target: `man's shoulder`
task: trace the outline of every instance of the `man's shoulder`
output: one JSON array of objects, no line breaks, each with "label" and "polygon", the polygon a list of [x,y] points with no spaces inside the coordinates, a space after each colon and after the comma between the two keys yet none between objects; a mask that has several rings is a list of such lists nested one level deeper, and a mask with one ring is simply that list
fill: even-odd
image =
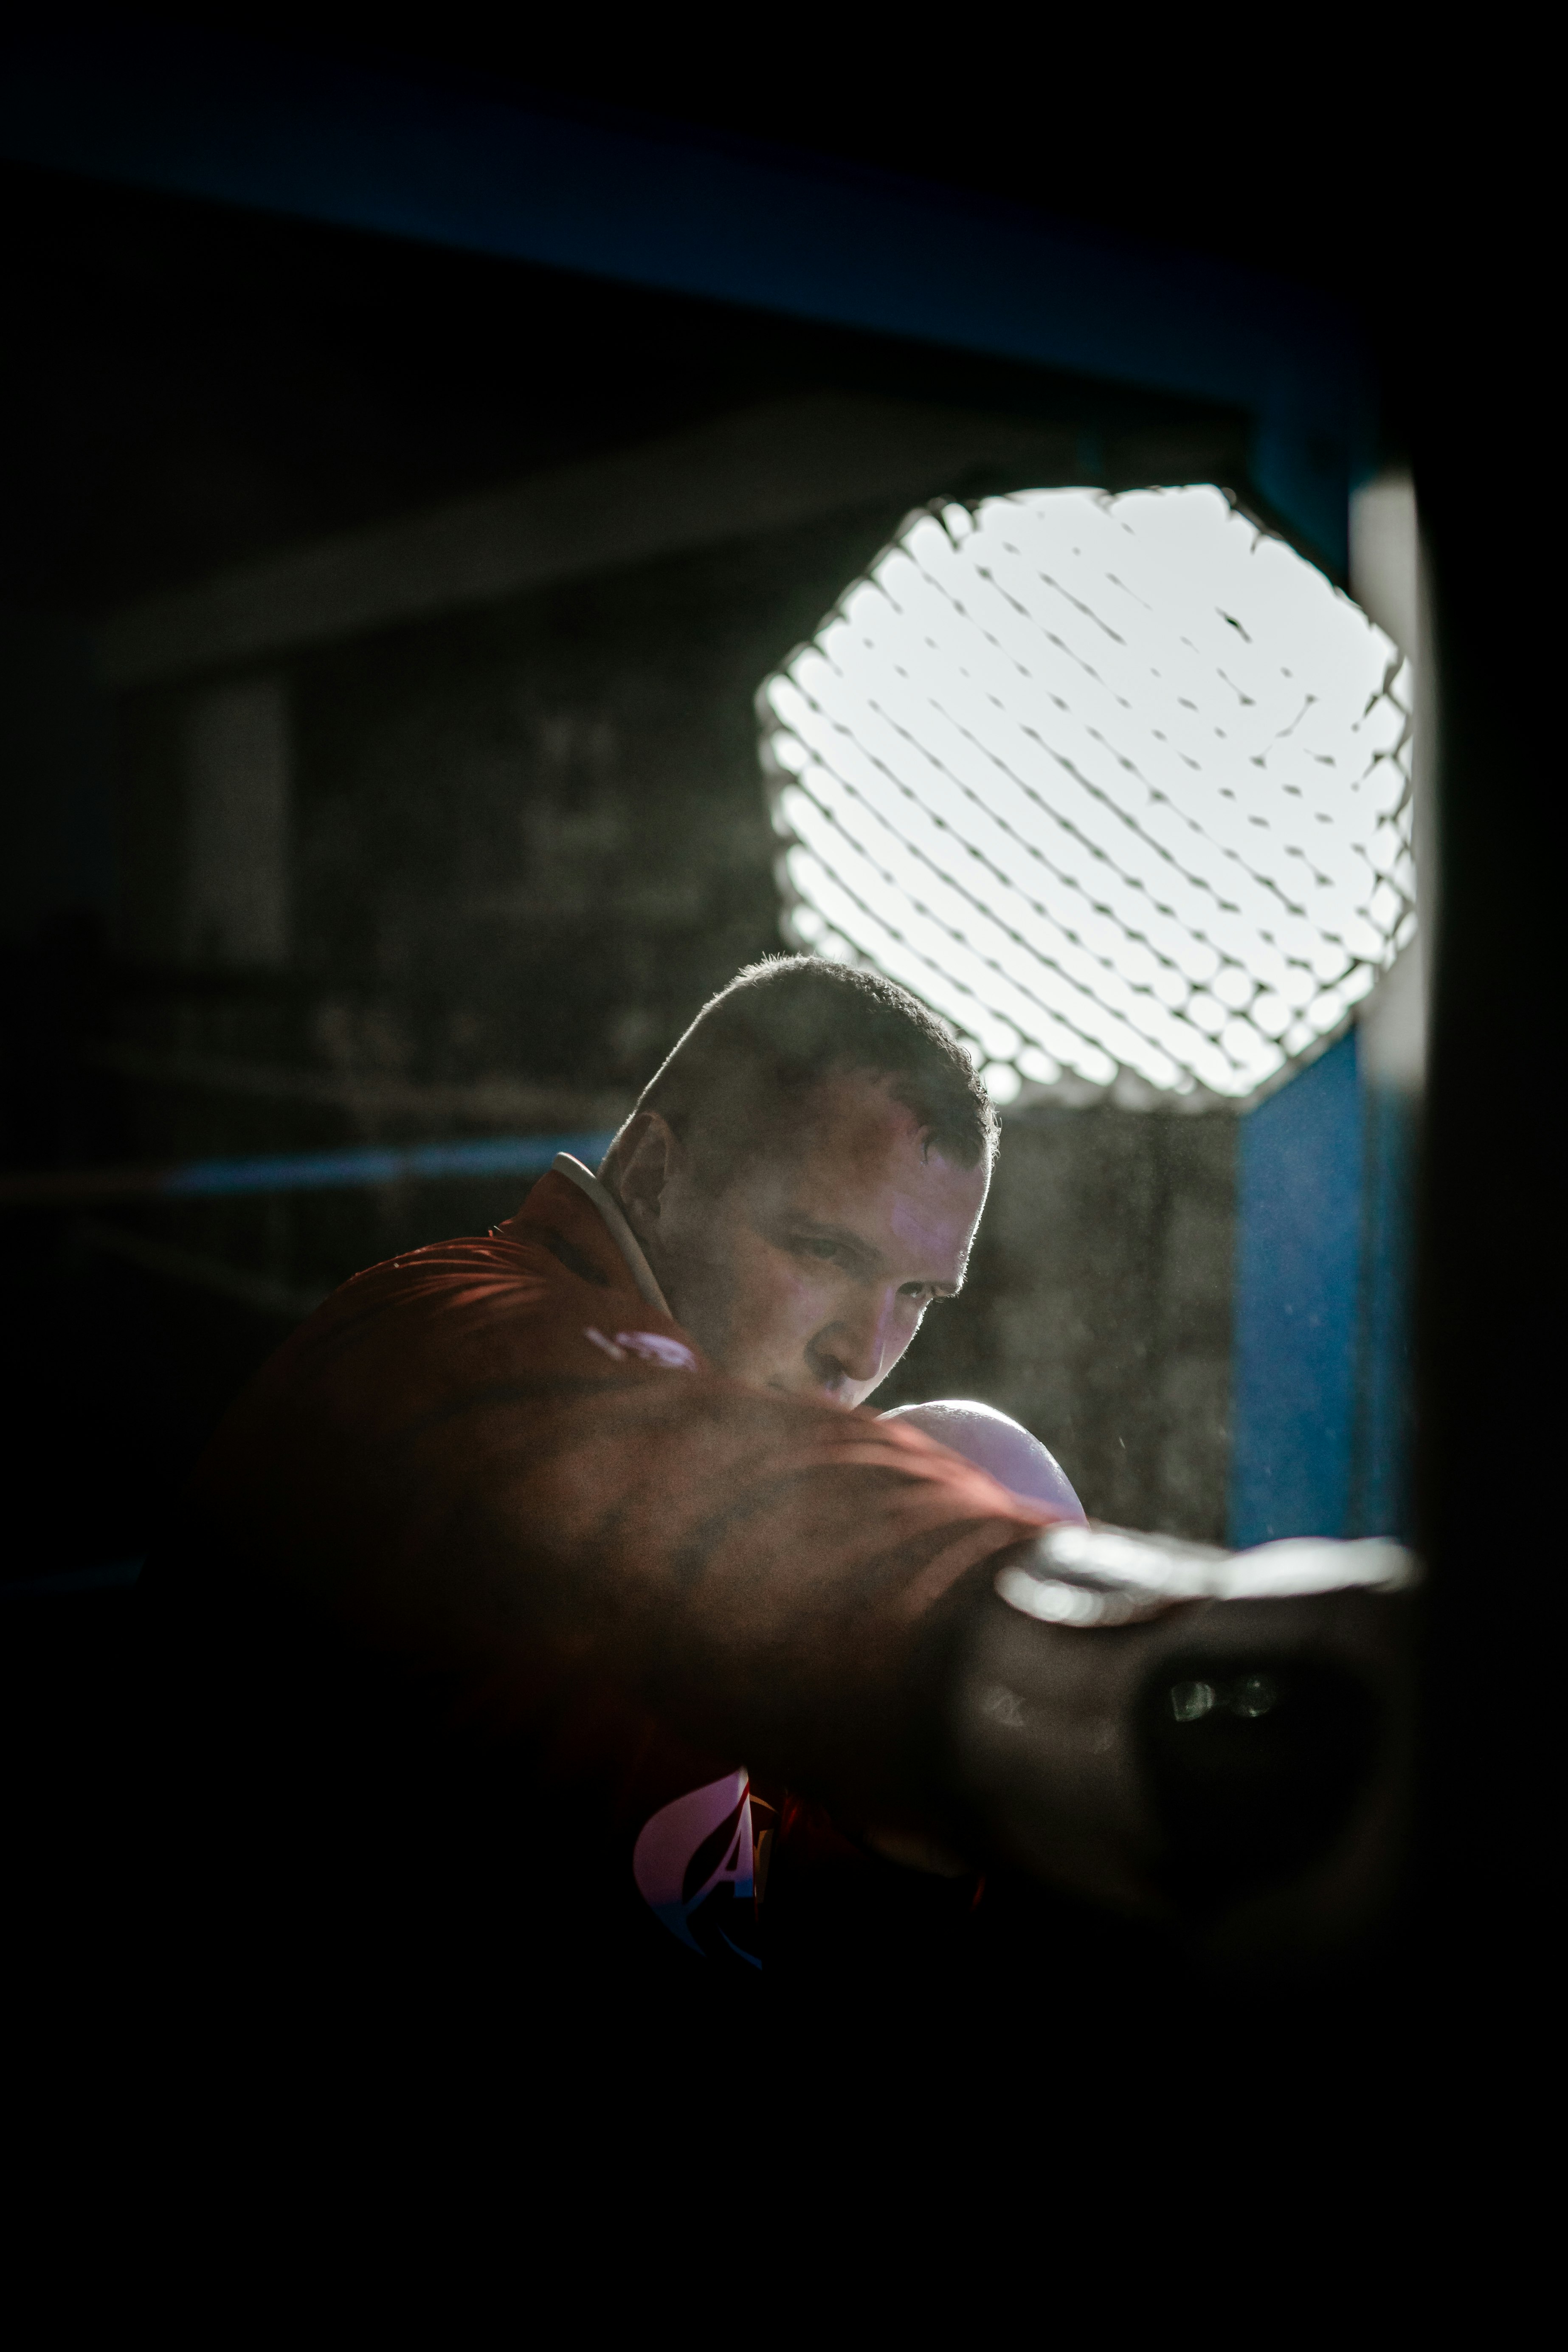
[{"label": "man's shoulder", "polygon": [[480,1310],[488,1304],[547,1307],[556,1298],[568,1305],[575,1293],[623,1289],[635,1296],[631,1276],[594,1210],[565,1181],[551,1172],[541,1179],[516,1213],[482,1234],[461,1236],[424,1244],[363,1269],[340,1286],[310,1320],[330,1326],[391,1310],[465,1304]]},{"label": "man's shoulder", "polygon": [[331,1425],[399,1425],[502,1383],[563,1376],[601,1379],[613,1369],[630,1370],[678,1346],[680,1364],[695,1369],[700,1359],[671,1318],[650,1309],[593,1203],[553,1172],[540,1180],[517,1214],[486,1233],[430,1243],[372,1265],[344,1282],[279,1349],[247,1394],[244,1414],[323,1412]]}]

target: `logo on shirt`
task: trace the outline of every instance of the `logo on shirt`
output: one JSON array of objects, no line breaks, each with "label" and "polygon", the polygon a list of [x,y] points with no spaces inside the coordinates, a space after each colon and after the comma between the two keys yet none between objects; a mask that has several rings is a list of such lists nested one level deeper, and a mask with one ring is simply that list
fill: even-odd
[{"label": "logo on shirt", "polygon": [[676,1939],[705,1957],[722,1959],[730,1954],[756,1968],[752,1827],[749,1777],[742,1769],[680,1796],[654,1813],[638,1835],[633,1855],[633,1875],[646,1902]]}]

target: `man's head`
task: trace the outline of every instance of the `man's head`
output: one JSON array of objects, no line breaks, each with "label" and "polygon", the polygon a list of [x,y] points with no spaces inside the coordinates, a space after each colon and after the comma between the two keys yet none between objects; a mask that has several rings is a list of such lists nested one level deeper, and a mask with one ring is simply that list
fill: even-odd
[{"label": "man's head", "polygon": [[602,1168],[673,1307],[718,1369],[752,1384],[857,1405],[903,1355],[931,1300],[958,1290],[985,1197],[996,1137],[995,1113],[966,1056],[942,1025],[901,989],[879,976],[813,958],[778,958],[749,968],[707,1005],[647,1087]]}]

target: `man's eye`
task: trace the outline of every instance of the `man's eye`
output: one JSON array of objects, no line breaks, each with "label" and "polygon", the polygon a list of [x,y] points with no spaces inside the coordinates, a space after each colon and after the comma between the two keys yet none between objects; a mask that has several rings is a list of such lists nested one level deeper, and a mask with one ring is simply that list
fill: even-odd
[{"label": "man's eye", "polygon": [[812,1237],[800,1239],[796,1246],[802,1253],[822,1261],[833,1261],[839,1254],[838,1244],[831,1241]]}]

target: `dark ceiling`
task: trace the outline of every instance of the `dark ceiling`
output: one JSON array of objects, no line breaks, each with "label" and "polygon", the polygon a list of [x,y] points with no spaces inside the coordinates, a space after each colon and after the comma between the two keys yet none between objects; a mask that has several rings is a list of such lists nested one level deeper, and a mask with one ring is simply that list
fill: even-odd
[{"label": "dark ceiling", "polygon": [[1096,426],[1192,415],[1185,404],[1048,377],[1037,369],[364,233],[29,171],[0,169],[0,255],[12,348],[25,358],[0,376],[0,419],[16,464],[0,520],[0,602],[88,613],[280,544],[370,520],[754,402],[826,386],[1082,421],[1089,408]]},{"label": "dark ceiling", "polygon": [[[8,448],[26,457],[0,522],[0,601],[88,611],[304,534],[345,526],[791,388],[827,383],[1058,413],[1081,395],[1029,370],[339,230],[14,170],[0,175],[0,243],[14,362],[0,387]],[[366,30],[346,9],[236,6],[99,11],[264,37],[577,112],[661,119],[686,135],[803,145],[854,166],[901,172],[1264,267],[1331,292],[1359,315],[1383,372],[1385,453],[1398,456],[1448,383],[1447,320],[1458,299],[1470,323],[1503,301],[1505,273],[1482,257],[1508,191],[1466,148],[1449,153],[1443,110],[1417,100],[1405,51],[1371,42],[1261,74],[1188,37],[1168,43],[966,17],[963,43],[915,26],[875,47],[823,18],[750,24],[726,39],[700,26],[543,23],[459,6]],[[1468,88],[1472,114],[1486,106],[1479,66]]]},{"label": "dark ceiling", "polygon": [[[243,33],[584,111],[658,117],[721,137],[780,143],[1026,203],[1068,218],[1183,244],[1287,273],[1354,299],[1384,257],[1408,243],[1411,181],[1432,122],[1414,101],[1415,71],[1430,80],[1431,56],[1363,17],[1348,49],[1321,23],[1269,61],[1217,23],[1153,26],[1068,13],[967,12],[962,20],[857,22],[852,16],[674,17],[667,11],[574,23],[565,12],[506,12],[468,5],[375,16],[340,5],[165,5],[116,13]],[[1470,41],[1466,100],[1473,107],[1486,67]]]}]

